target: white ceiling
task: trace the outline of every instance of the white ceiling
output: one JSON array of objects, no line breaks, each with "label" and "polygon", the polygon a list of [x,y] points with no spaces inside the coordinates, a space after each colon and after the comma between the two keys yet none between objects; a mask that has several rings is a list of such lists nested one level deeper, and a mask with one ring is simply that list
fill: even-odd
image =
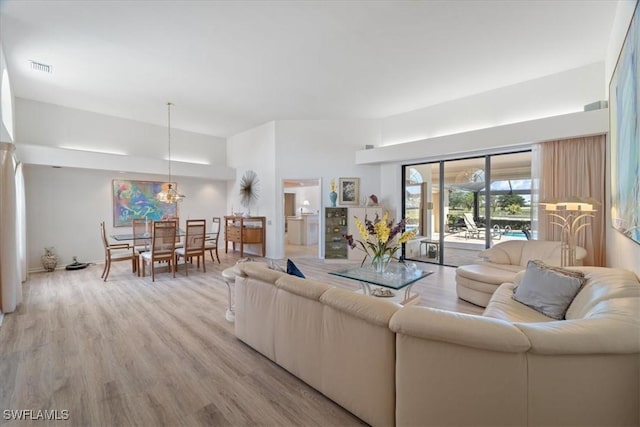
[{"label": "white ceiling", "polygon": [[[228,136],[266,122],[281,119],[327,119],[382,118],[604,60],[617,1],[543,1],[143,1],[26,1],[0,0],[0,33],[16,96],[165,126],[167,100],[175,103],[171,123],[177,128],[218,136]],[[51,76],[29,70],[29,59],[53,65]]]}]

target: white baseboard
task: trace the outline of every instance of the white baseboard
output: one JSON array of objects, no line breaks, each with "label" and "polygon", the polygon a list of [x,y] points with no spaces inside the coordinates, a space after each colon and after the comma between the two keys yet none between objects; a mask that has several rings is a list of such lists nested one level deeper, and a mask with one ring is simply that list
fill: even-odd
[{"label": "white baseboard", "polygon": [[[30,268],[28,269],[28,273],[37,273],[48,272],[42,267],[36,267],[34,268]],[[104,266],[104,259],[100,259],[102,260],[94,261],[90,261],[86,263],[90,265],[88,266],[95,265],[100,265]],[[57,265],[55,270],[64,270],[66,266],[67,265]]]}]

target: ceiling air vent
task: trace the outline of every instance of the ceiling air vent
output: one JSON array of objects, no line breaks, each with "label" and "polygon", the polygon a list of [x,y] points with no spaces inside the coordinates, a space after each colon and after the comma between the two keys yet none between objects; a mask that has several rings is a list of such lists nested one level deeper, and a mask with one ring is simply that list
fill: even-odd
[{"label": "ceiling air vent", "polygon": [[50,65],[45,64],[30,60],[31,68],[31,69],[48,73],[52,73],[52,66]]}]

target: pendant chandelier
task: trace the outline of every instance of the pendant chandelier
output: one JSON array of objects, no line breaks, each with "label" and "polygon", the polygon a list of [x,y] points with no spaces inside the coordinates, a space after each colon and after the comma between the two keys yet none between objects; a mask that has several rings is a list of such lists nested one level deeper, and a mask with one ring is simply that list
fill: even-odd
[{"label": "pendant chandelier", "polygon": [[171,106],[174,105],[170,102],[167,102],[168,112],[168,161],[169,165],[168,170],[168,178],[167,189],[163,189],[160,193],[157,194],[156,198],[161,202],[172,204],[183,200],[186,196],[180,194],[173,188],[171,172]]}]

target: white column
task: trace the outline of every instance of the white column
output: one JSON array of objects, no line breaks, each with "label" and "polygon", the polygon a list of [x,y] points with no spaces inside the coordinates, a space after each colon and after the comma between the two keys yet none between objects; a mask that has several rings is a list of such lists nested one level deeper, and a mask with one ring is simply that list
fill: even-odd
[{"label": "white column", "polygon": [[21,279],[19,271],[17,216],[16,180],[15,182],[16,164],[14,156],[15,147],[13,143],[1,142],[0,147],[0,288],[1,312],[8,313],[15,311],[16,307],[22,300],[22,292]]}]

